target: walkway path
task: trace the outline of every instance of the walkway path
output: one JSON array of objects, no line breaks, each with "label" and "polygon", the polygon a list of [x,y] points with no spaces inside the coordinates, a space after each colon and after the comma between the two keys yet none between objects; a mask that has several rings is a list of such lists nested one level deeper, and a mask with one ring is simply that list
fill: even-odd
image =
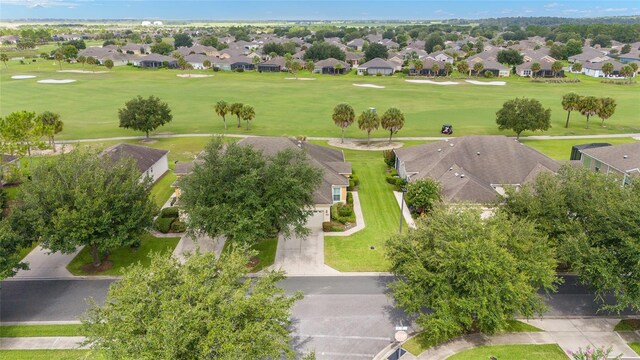
[{"label": "walkway path", "polygon": [[416,229],[416,225],[414,220],[406,203],[406,201],[403,202],[402,196],[402,192],[395,191],[393,192],[399,207],[402,207],[403,211],[403,216],[405,221],[410,228],[415,229]]},{"label": "walkway path", "polygon": [[365,228],[365,223],[358,192],[353,191],[355,192],[351,192],[353,199],[353,207],[356,219],[356,225],[348,230],[341,232],[325,232],[323,236],[339,236],[337,237],[345,236],[349,236]]},{"label": "walkway path", "polygon": [[173,252],[173,256],[181,262],[185,262],[185,254],[195,252],[197,248],[201,253],[210,252],[215,252],[216,258],[220,257],[226,241],[225,237],[220,237],[213,239],[205,235],[201,235],[194,238],[185,234],[181,238]]},{"label": "walkway path", "polygon": [[28,270],[21,270],[11,279],[17,279],[21,280],[28,279],[56,279],[73,278],[76,277],[65,268],[81,250],[81,246],[74,252],[70,254],[63,254],[59,252],[51,253],[47,250],[42,248],[41,246],[38,246],[28,254],[23,260],[30,265]]},{"label": "walkway path", "polygon": [[85,339],[85,337],[79,336],[74,336],[70,337],[27,337],[5,338],[0,338],[0,350],[25,350],[48,349],[83,349],[80,345]]}]

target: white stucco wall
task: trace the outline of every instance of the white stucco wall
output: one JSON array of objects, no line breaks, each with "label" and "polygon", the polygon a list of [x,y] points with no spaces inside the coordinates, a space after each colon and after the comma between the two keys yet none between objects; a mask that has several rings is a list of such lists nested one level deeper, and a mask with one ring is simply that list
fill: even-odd
[{"label": "white stucco wall", "polygon": [[157,161],[149,170],[142,175],[142,179],[143,177],[148,176],[152,179],[152,183],[155,183],[163,174],[169,170],[167,154],[165,154],[162,158]]}]

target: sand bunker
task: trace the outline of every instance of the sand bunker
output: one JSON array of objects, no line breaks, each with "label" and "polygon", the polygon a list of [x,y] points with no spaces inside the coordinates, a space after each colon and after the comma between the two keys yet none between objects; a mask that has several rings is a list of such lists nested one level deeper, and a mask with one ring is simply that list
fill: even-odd
[{"label": "sand bunker", "polygon": [[506,82],[502,81],[492,81],[488,82],[471,80],[465,80],[466,82],[477,85],[487,85],[498,86],[502,86],[506,85]]},{"label": "sand bunker", "polygon": [[379,89],[385,88],[385,86],[381,86],[372,84],[352,84],[352,85],[360,87],[376,88]]},{"label": "sand bunker", "polygon": [[107,73],[110,71],[97,71],[79,70],[59,70],[56,72],[65,73],[73,73],[92,74],[100,74]]},{"label": "sand bunker", "polygon": [[440,81],[422,80],[405,80],[406,82],[413,83],[429,84],[442,85],[455,85],[459,84],[458,82],[444,81]]},{"label": "sand bunker", "polygon": [[47,84],[63,84],[75,82],[77,80],[69,79],[58,80],[52,79],[44,79],[46,80],[41,80],[37,81],[38,83]]},{"label": "sand bunker", "polygon": [[305,81],[316,80],[316,78],[297,78],[293,77],[295,78],[287,77],[289,78],[285,78],[285,80],[300,80]]},{"label": "sand bunker", "polygon": [[183,78],[200,78],[213,77],[213,75],[199,74],[177,74],[178,77]]},{"label": "sand bunker", "polygon": [[16,80],[23,79],[27,79],[36,78],[36,76],[32,75],[15,75],[10,78],[12,79],[18,79]]}]

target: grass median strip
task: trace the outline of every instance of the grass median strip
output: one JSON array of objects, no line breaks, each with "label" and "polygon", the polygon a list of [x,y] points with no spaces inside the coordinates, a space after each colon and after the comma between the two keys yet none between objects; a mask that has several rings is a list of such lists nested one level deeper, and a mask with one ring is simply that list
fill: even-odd
[{"label": "grass median strip", "polygon": [[103,360],[105,357],[93,351],[87,350],[0,350],[0,357],[4,360],[82,360]]},{"label": "grass median strip", "polygon": [[463,351],[448,358],[451,360],[465,360],[488,359],[492,357],[499,359],[522,360],[534,359],[557,360],[566,360],[567,356],[561,348],[556,344],[534,345],[505,345],[483,346]]},{"label": "grass median strip", "polygon": [[55,324],[53,325],[6,325],[0,326],[0,337],[37,337],[60,336],[82,336],[81,325],[79,324]]}]

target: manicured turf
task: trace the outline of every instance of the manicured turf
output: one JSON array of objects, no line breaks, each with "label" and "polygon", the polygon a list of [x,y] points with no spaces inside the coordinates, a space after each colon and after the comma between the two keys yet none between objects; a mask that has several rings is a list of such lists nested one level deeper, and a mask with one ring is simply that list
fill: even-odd
[{"label": "manicured turf", "polygon": [[640,330],[640,319],[623,319],[615,326],[614,331],[631,331]]},{"label": "manicured turf", "polygon": [[636,142],[633,138],[599,138],[595,139],[573,139],[565,140],[561,139],[547,140],[521,140],[522,143],[535,149],[556,160],[562,160],[566,161],[570,160],[571,150],[573,145],[576,145],[592,143],[599,143],[622,144]]},{"label": "manicured turf", "polygon": [[0,337],[35,337],[58,336],[82,336],[81,328],[81,324],[65,324],[63,325],[18,325],[0,326]]},{"label": "manicured turf", "polygon": [[174,171],[170,170],[164,174],[162,178],[157,181],[153,186],[151,190],[151,195],[159,209],[161,208],[174,192],[174,188],[170,186],[175,182],[176,178]]},{"label": "manicured turf", "polygon": [[640,342],[633,342],[628,344],[638,355],[640,355]]},{"label": "manicured turf", "polygon": [[[364,77],[351,74],[342,76],[311,75],[301,71],[301,77],[314,76],[315,81],[284,80],[291,75],[280,73],[239,73],[206,71],[215,76],[206,78],[177,78],[178,70],[145,70],[127,66],[114,68],[110,73],[94,74],[59,73],[52,62],[39,62],[34,65],[21,65],[11,60],[9,67],[0,69],[0,85],[3,90],[0,102],[0,116],[17,110],[52,111],[60,113],[66,129],[57,137],[61,139],[91,138],[133,135],[142,133],[118,128],[117,110],[133,97],[155,95],[168,102],[172,109],[173,122],[159,129],[155,133],[219,133],[224,131],[222,119],[213,112],[213,104],[221,99],[231,102],[241,102],[254,106],[257,115],[249,130],[235,128],[233,116],[228,116],[229,133],[264,135],[298,135],[339,137],[340,131],[331,120],[332,108],[342,101],[353,105],[358,114],[371,106],[383,111],[391,106],[400,108],[406,115],[406,124],[397,136],[438,136],[442,123],[453,123],[455,135],[482,134],[499,134],[495,121],[495,114],[506,100],[519,96],[536,98],[552,110],[552,128],[544,133],[557,135],[634,132],[640,132],[637,116],[640,111],[640,104],[637,100],[638,84],[626,86],[603,84],[599,80],[582,76],[582,82],[573,84],[554,84],[532,83],[527,79],[512,77],[503,80],[507,82],[507,86],[482,86],[465,83],[453,86],[405,83],[403,76],[383,77]],[[569,130],[564,128],[566,113],[561,106],[561,95],[573,91],[583,95],[608,96],[615,98],[618,104],[615,115],[607,121],[607,128],[600,128],[598,119],[593,119],[592,129],[585,129],[584,116],[573,114]],[[57,79],[76,79],[75,84],[39,84],[35,81],[48,78]],[[354,125],[346,130],[346,137],[367,137]],[[369,83],[386,87],[382,89],[354,87],[352,83]],[[11,80],[11,75],[35,74],[37,79]],[[81,69],[80,64],[64,64],[63,69]],[[375,137],[383,137],[387,134],[381,129],[371,135]]]},{"label": "manicured turf", "polygon": [[507,345],[483,346],[461,352],[448,358],[450,360],[468,360],[489,359],[492,355],[498,359],[519,360],[541,359],[550,360],[566,360],[567,356],[557,344],[548,344],[544,345]]},{"label": "manicured turf", "polygon": [[[358,191],[366,228],[350,236],[344,237],[325,237],[325,263],[337,270],[345,272],[354,271],[388,271],[388,261],[385,257],[384,244],[389,237],[397,233],[399,228],[400,210],[392,192],[392,186],[385,182],[385,172],[386,166],[380,151],[366,151],[344,150],[346,160],[352,163],[353,169],[360,180]],[[404,229],[408,228],[405,223]]]},{"label": "manicured turf", "polygon": [[84,350],[0,350],[0,357],[4,360],[86,360],[84,359],[99,360],[104,359],[104,357],[99,355],[92,351]]},{"label": "manicured turf", "polygon": [[88,274],[82,271],[82,267],[86,264],[90,263],[92,259],[87,246],[75,257],[67,267],[70,272],[75,275],[121,275],[123,270],[130,265],[140,262],[144,266],[149,265],[151,260],[148,255],[153,252],[159,252],[169,255],[175,248],[179,241],[179,237],[157,238],[149,234],[144,234],[141,239],[141,245],[138,249],[134,249],[129,246],[118,248],[110,251],[109,260],[113,262],[113,267],[105,271],[94,274]]},{"label": "manicured turf", "polygon": [[[251,269],[251,272],[257,272],[269,266],[273,265],[277,248],[278,241],[276,237],[271,239],[263,240],[253,246],[251,248],[259,253],[256,256],[259,261],[257,265]],[[230,251],[231,245],[228,241],[223,248],[223,252]]]}]

